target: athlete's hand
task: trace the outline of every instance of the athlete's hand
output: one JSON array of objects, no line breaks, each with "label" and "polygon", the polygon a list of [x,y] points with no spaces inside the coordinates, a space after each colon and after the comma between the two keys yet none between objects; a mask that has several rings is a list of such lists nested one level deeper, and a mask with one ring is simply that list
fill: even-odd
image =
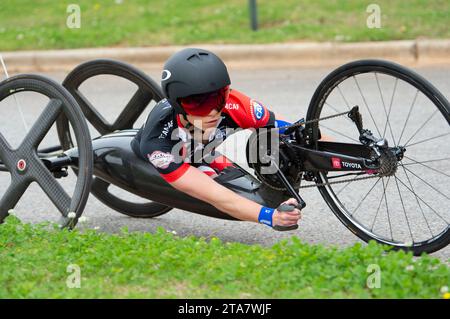
[{"label": "athlete's hand", "polygon": [[[295,208],[291,211],[287,212],[283,212],[276,210],[272,218],[272,224],[274,225],[285,226],[289,226],[297,224],[298,222],[302,217],[301,212],[298,208]],[[291,198],[281,204],[286,204],[290,205],[297,206],[298,204],[297,200],[293,198]]]}]

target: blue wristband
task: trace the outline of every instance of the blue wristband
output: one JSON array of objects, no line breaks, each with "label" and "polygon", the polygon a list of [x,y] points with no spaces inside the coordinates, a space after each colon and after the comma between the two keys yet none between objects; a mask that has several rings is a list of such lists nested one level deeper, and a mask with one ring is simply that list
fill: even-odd
[{"label": "blue wristband", "polygon": [[258,218],[258,222],[269,226],[272,227],[272,217],[275,211],[275,209],[263,206],[260,211]]},{"label": "blue wristband", "polygon": [[[279,127],[288,126],[292,124],[292,123],[287,122],[282,120],[275,120],[275,127]],[[287,128],[281,128],[280,130],[279,128],[279,133],[281,134],[285,134],[284,133],[286,129]]]}]

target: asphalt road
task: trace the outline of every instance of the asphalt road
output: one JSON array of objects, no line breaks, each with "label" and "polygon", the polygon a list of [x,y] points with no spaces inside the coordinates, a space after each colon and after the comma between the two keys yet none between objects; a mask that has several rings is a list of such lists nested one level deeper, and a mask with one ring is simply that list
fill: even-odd
[{"label": "asphalt road", "polygon": [[[207,237],[216,236],[223,240],[251,244],[271,245],[285,238],[296,236],[308,243],[343,246],[351,245],[361,241],[340,223],[314,187],[300,192],[308,205],[304,212],[304,216],[297,231],[283,233],[270,230],[265,226],[247,222],[234,222],[205,217],[177,209],[154,219],[135,219],[120,214],[102,204],[94,196],[90,197],[84,214],[89,220],[80,228],[98,227],[102,231],[117,232],[126,225],[131,231],[152,231],[161,226],[182,236],[191,235]],[[399,200],[397,184],[392,179],[386,191],[391,197],[389,205],[397,207],[397,212],[386,213],[382,199],[382,182],[378,183],[362,204],[357,204],[371,188],[376,180],[352,183],[341,192],[341,201],[351,209],[358,208],[358,219],[365,223],[377,218],[378,232],[388,234],[388,221],[396,236],[408,236],[407,222],[415,233],[427,233],[426,227],[435,232],[442,228],[438,218],[429,210],[432,208],[450,222],[448,177],[422,165],[412,165],[406,167],[418,169],[415,173],[425,179],[444,194],[439,193],[410,174],[414,188],[424,201],[418,210],[417,198],[408,194],[406,186],[398,185],[404,201]],[[307,108],[315,89],[323,78],[332,68],[245,69],[231,69],[232,86],[259,101],[287,119],[294,121],[306,115]],[[393,134],[398,140],[409,109],[413,103],[415,92],[402,83],[395,84],[394,79],[379,77],[379,87],[373,78],[357,78],[364,96],[363,100],[355,82],[343,83],[341,87],[344,92],[345,101],[338,95],[330,96],[328,111],[324,111],[323,116],[335,113],[334,108],[344,112],[346,99],[349,105],[358,104],[363,111],[364,120],[373,132],[383,131],[385,114],[382,107],[383,103],[388,109],[392,96],[393,88],[398,87],[393,110],[390,117],[394,132],[390,133],[390,127],[386,127],[386,138]],[[123,80],[104,76],[88,81],[82,89],[104,117],[112,121],[132,95],[133,86]],[[432,105],[426,105],[426,98],[419,94],[401,141],[406,141],[422,124],[424,129],[414,136],[410,144],[450,132],[440,113],[433,115]],[[55,219],[58,214],[55,208],[38,186],[32,184],[15,209],[18,214],[25,221],[36,222]],[[26,131],[15,101],[9,98],[1,103],[0,131],[13,146],[21,141]],[[419,161],[450,158],[450,136],[446,135],[417,145],[406,154]],[[450,100],[450,65],[415,68],[419,73],[429,80]],[[23,92],[17,101],[22,107],[27,127],[31,126],[45,104],[45,99]],[[245,157],[241,149],[249,133],[243,132],[226,142],[224,153],[245,167]],[[346,135],[355,136],[356,129],[344,118],[340,118],[333,127]],[[426,164],[435,169],[450,173],[449,160]],[[4,192],[8,184],[8,173],[0,173],[0,195]],[[52,145],[57,141],[53,127],[42,145]],[[434,254],[445,261],[450,257],[450,246]],[[364,108],[365,103],[376,106],[372,109],[375,125]],[[351,140],[324,129],[329,135],[342,142]],[[51,73],[46,75],[61,82],[65,73]],[[159,79],[160,70],[145,70],[155,80]],[[63,182],[70,192],[73,187],[73,178]],[[420,211],[430,218],[428,227],[423,221]],[[381,206],[379,218],[375,216],[375,208]],[[399,175],[403,182],[407,183],[407,175]],[[137,127],[145,120],[146,112],[138,122]],[[433,119],[424,125],[430,115]],[[92,136],[98,135],[92,130]]]}]

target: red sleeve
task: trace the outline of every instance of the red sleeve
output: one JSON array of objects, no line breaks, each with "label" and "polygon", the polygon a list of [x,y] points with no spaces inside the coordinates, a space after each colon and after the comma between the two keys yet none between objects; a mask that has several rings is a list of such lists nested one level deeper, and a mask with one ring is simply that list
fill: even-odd
[{"label": "red sleeve", "polygon": [[229,95],[224,112],[229,115],[239,128],[258,128],[274,124],[275,118],[273,113],[260,103],[254,100],[234,89],[232,89]]},{"label": "red sleeve", "polygon": [[160,173],[161,177],[169,183],[175,182],[177,180],[189,169],[190,165],[186,163],[184,163],[175,170],[169,173],[163,174],[164,173]]}]

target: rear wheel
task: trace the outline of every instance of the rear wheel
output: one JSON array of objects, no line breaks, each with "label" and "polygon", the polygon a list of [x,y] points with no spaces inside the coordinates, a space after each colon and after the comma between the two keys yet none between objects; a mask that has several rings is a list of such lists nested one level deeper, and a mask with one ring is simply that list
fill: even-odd
[{"label": "rear wheel", "polygon": [[[8,215],[8,211],[14,208],[26,191],[31,183],[35,182],[41,188],[61,214],[59,225],[73,227],[84,210],[89,194],[93,163],[92,156],[92,146],[89,131],[84,116],[70,93],[59,84],[47,78],[41,76],[24,74],[12,77],[0,83],[0,102],[12,95],[18,101],[17,95],[27,92],[33,95],[32,99],[40,100],[43,96],[47,99],[47,104],[18,147],[12,147],[0,131],[0,172],[10,172],[11,182],[4,194],[0,195],[0,223]],[[44,160],[46,156],[54,156],[52,151],[58,151],[60,147],[50,150],[37,149],[50,131],[58,116],[64,116],[67,120],[67,125],[71,127],[78,151],[79,156],[78,169],[83,174],[78,174],[72,193],[66,189],[56,179],[54,175],[47,167]],[[69,211],[76,213],[76,218],[68,218]]]},{"label": "rear wheel", "polygon": [[[395,163],[389,174],[357,175],[371,178],[352,182],[351,176],[336,172],[320,172],[315,177],[321,194],[331,209],[344,225],[365,241],[374,240],[394,247],[398,249],[411,250],[416,255],[426,252],[430,253],[447,246],[450,241],[450,195],[448,186],[450,179],[450,105],[444,96],[422,76],[397,64],[385,61],[373,60],[362,60],[343,65],[325,78],[316,90],[308,110],[307,121],[350,110],[353,106],[358,105],[364,121],[364,129],[370,129],[375,136],[386,138],[390,147],[403,146],[405,150],[403,159]],[[347,117],[343,116],[324,121],[315,122],[308,128],[314,145],[317,150],[319,132],[330,137],[336,142],[359,143],[359,133],[354,123]]]},{"label": "rear wheel", "polygon": [[[163,94],[159,86],[143,72],[128,64],[118,61],[101,59],[87,62],[78,66],[65,78],[63,85],[74,97],[79,104],[86,118],[96,131],[103,135],[119,130],[131,129],[151,101],[158,102],[163,98]],[[83,93],[80,87],[93,77],[109,75],[118,77],[128,81],[138,88],[112,124],[99,111]],[[120,213],[133,217],[152,218],[166,213],[173,208],[154,202],[146,201],[137,203],[126,198],[130,197],[128,192],[120,190],[121,196],[113,192],[114,186],[98,177],[94,177],[91,191],[93,195],[106,205]],[[72,139],[66,118],[60,117],[57,122],[59,139],[65,150],[72,147]],[[95,90],[102,86],[101,80],[97,80]]]}]

